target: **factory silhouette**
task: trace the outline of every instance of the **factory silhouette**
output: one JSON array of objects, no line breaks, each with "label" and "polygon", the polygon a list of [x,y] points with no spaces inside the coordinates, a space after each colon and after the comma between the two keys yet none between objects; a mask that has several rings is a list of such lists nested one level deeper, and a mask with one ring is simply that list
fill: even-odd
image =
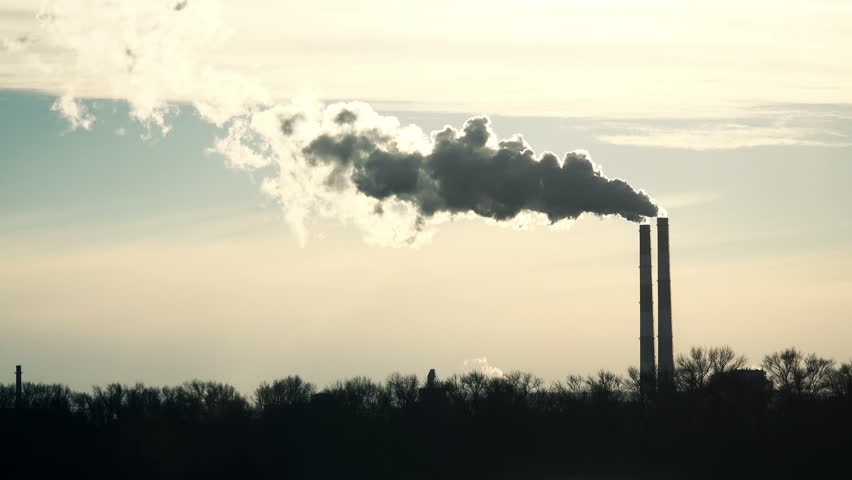
[{"label": "factory silhouette", "polygon": [[114,383],[85,394],[62,385],[24,382],[22,365],[15,366],[15,385],[0,383],[0,470],[3,478],[41,478],[63,476],[86,478],[443,478],[775,478],[852,477],[848,459],[852,436],[852,362],[841,363],[793,348],[766,354],[759,369],[746,369],[747,360],[729,347],[694,347],[676,357],[673,344],[669,219],[657,218],[657,343],[655,351],[651,224],[639,225],[640,319],[639,366],[622,375],[604,370],[588,376],[571,375],[548,386],[532,373],[515,371],[497,376],[476,370],[441,378],[433,368],[422,382],[417,376],[392,373],[381,383],[365,377],[347,378],[321,389],[296,374],[263,383],[248,397],[227,384],[193,379],[177,386],[155,387]]}]

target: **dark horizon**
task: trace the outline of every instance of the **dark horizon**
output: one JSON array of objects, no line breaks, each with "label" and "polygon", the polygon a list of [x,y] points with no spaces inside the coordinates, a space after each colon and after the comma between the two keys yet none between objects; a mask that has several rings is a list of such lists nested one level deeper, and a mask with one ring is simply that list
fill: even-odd
[{"label": "dark horizon", "polygon": [[[376,478],[398,478],[400,471],[413,478],[515,478],[515,474],[565,478],[600,478],[611,475],[621,478],[744,478],[831,474],[844,468],[852,424],[852,361],[842,364],[791,348],[765,355],[761,370],[746,369],[747,360],[728,347],[696,348],[676,359],[675,390],[642,394],[638,369],[632,367],[626,377],[602,370],[588,377],[571,375],[549,386],[533,374],[515,371],[492,377],[479,370],[442,379],[432,369],[424,383],[415,375],[391,374],[380,384],[362,376],[342,380],[321,390],[297,375],[262,383],[249,398],[225,383],[192,380],[175,387],[112,384],[94,388],[92,395],[75,392],[61,385],[23,383],[23,398],[17,403],[13,384],[0,384],[0,418],[10,434],[4,436],[5,469],[16,475],[29,471],[38,475],[87,473],[90,478],[222,478],[251,474],[289,478],[341,475]],[[39,455],[54,459],[49,464],[30,464]]]}]

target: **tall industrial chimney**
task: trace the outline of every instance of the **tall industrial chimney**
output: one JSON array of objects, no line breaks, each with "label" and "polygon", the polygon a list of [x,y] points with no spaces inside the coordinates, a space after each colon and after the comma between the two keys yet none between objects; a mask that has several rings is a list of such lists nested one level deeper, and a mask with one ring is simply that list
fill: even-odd
[{"label": "tall industrial chimney", "polygon": [[671,290],[669,247],[669,225],[668,218],[658,218],[657,223],[658,243],[657,241],[658,257],[658,324],[659,388],[661,392],[671,392],[674,388],[674,361],[672,333]]},{"label": "tall industrial chimney", "polygon": [[640,228],[640,386],[642,398],[647,398],[653,395],[656,389],[654,334],[653,294],[651,263],[651,238],[650,225],[644,223]]},{"label": "tall industrial chimney", "polygon": [[15,404],[15,408],[19,409],[22,408],[22,372],[21,365],[17,365],[15,373],[16,377],[16,383]]}]

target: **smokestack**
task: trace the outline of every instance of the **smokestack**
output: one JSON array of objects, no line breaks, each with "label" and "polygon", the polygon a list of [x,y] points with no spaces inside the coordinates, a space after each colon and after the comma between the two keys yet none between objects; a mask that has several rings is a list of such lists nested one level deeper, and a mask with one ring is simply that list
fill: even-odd
[{"label": "smokestack", "polygon": [[640,228],[640,386],[642,398],[647,398],[653,395],[656,389],[655,368],[654,335],[653,292],[651,265],[651,238],[650,225],[644,223]]},{"label": "smokestack", "polygon": [[17,365],[15,373],[16,377],[15,409],[16,408],[20,409],[22,406],[22,370],[20,365]]},{"label": "smokestack", "polygon": [[671,295],[669,244],[669,225],[668,218],[657,218],[657,225],[658,240],[657,244],[658,254],[658,329],[659,379],[659,388],[661,392],[671,392],[674,388],[674,364],[672,330]]}]

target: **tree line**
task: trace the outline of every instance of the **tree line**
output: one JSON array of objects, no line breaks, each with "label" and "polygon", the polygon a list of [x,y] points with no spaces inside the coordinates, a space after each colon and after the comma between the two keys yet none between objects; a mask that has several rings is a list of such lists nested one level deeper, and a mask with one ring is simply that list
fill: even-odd
[{"label": "tree line", "polygon": [[[532,373],[516,371],[497,376],[475,371],[422,381],[417,375],[393,373],[381,382],[364,377],[347,378],[321,388],[295,374],[261,384],[248,396],[231,386],[217,381],[190,380],[180,385],[160,387],[114,383],[81,393],[59,384],[24,383],[20,408],[15,409],[15,384],[0,384],[0,417],[5,431],[3,452],[12,471],[39,468],[52,475],[80,469],[90,477],[114,477],[117,470],[124,478],[180,478],[258,475],[300,478],[310,474],[321,478],[340,475],[397,478],[402,470],[407,478],[482,474],[497,478],[536,474],[646,474],[715,478],[730,469],[759,478],[775,468],[786,473],[833,467],[850,445],[852,426],[852,362],[838,362],[792,348],[768,354],[761,360],[761,370],[747,369],[747,358],[726,347],[694,347],[676,358],[675,393],[641,396],[638,369],[630,367],[624,375],[603,370],[587,376],[571,375],[549,384]],[[58,463],[34,462],[47,456]]]},{"label": "tree line", "polygon": [[[261,383],[250,396],[243,395],[232,386],[214,381],[191,380],[177,386],[153,387],[139,383],[132,385],[113,383],[104,387],[96,386],[91,393],[75,392],[65,385],[23,382],[22,407],[30,409],[46,409],[80,415],[95,423],[108,423],[128,414],[149,415],[158,412],[202,418],[238,415],[256,416],[272,410],[308,404],[318,392],[337,407],[362,414],[380,414],[388,410],[414,408],[418,403],[420,389],[425,386],[416,375],[394,372],[381,383],[366,377],[355,377],[338,381],[322,389],[296,375]],[[468,413],[476,413],[489,398],[499,397],[509,402],[506,406],[551,410],[561,404],[640,401],[639,369],[629,367],[625,376],[604,369],[588,376],[570,375],[547,386],[542,378],[528,372],[514,371],[498,377],[477,371],[453,375],[435,385],[445,393],[446,405]],[[852,381],[852,361],[839,364],[814,353],[807,354],[793,347],[764,356],[761,366],[775,400],[813,398],[849,398]],[[676,358],[675,381],[676,391],[683,394],[703,393],[716,381],[747,366],[747,359],[728,346],[718,347],[694,347]],[[15,384],[0,384],[0,408],[15,408]]]}]

